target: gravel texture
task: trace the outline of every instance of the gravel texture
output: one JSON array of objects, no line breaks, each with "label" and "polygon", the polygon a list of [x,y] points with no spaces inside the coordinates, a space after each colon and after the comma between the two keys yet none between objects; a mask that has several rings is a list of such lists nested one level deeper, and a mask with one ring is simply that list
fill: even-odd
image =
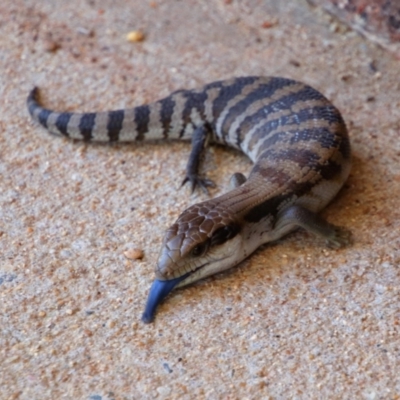
[{"label": "gravel texture", "polygon": [[[174,1],[103,1],[5,0],[0,3],[0,188],[0,399],[85,399],[90,400],[167,399],[400,399],[400,98],[400,60],[304,1],[288,2],[246,0]],[[89,145],[51,136],[31,121],[24,105],[27,94],[35,84],[40,87],[44,104],[59,110],[91,111],[133,106],[163,97],[175,89],[196,87],[218,79],[250,74],[283,76],[301,80],[321,90],[342,112],[350,131],[355,162],[348,182],[338,198],[323,213],[329,221],[351,228],[355,241],[353,246],[337,251],[327,249],[322,242],[300,231],[261,249],[235,269],[173,293],[161,306],[154,324],[146,325],[140,321],[164,231],[187,205],[207,198],[203,193],[191,197],[188,189],[178,190],[190,147],[185,143],[141,143],[133,145]],[[226,191],[230,175],[236,171],[248,172],[252,164],[235,151],[212,147],[207,157],[208,177],[219,183],[212,196]],[[142,33],[141,40],[128,40],[130,32]]]}]

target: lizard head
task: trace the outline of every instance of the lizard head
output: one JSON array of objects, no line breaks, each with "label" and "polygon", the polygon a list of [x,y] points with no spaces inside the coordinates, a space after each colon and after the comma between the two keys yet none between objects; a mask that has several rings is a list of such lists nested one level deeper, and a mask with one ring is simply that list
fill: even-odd
[{"label": "lizard head", "polygon": [[176,221],[167,231],[165,235],[156,268],[156,277],[150,290],[145,311],[142,317],[143,321],[147,323],[152,321],[158,304],[175,288],[183,286],[229,268],[245,258],[245,252],[242,247],[241,226],[234,213],[230,212],[226,207],[219,207],[215,199],[193,205],[183,212]]}]

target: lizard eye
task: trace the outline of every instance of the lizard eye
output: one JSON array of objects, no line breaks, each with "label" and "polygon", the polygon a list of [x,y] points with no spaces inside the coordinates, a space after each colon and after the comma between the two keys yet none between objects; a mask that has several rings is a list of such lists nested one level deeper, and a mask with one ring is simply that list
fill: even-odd
[{"label": "lizard eye", "polygon": [[197,245],[192,249],[191,254],[192,256],[197,257],[203,255],[207,249],[208,245],[208,241],[201,243]]},{"label": "lizard eye", "polygon": [[220,228],[216,230],[212,236],[211,241],[211,246],[218,245],[222,244],[236,236],[240,230],[239,225],[235,225],[231,224],[233,225],[228,225]]}]

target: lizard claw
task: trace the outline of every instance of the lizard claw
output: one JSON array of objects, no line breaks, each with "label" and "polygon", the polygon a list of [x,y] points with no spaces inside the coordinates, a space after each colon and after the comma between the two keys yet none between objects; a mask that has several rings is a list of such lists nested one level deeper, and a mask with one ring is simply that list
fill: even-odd
[{"label": "lizard claw", "polygon": [[352,243],[352,235],[350,231],[343,227],[335,226],[334,231],[334,235],[328,239],[327,238],[327,243],[328,247],[335,249],[337,249],[343,247]]},{"label": "lizard claw", "polygon": [[211,180],[207,178],[202,178],[196,175],[187,175],[182,182],[181,187],[185,185],[189,181],[191,185],[191,192],[193,193],[196,188],[196,187],[200,187],[203,191],[205,194],[209,194],[207,187],[216,187],[216,184]]}]

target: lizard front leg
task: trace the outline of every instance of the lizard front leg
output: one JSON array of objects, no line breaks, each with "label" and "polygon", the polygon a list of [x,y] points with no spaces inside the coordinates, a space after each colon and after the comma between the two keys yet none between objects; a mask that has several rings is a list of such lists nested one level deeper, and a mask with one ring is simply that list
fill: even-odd
[{"label": "lizard front leg", "polygon": [[191,185],[192,194],[197,186],[200,187],[204,192],[208,194],[208,190],[207,187],[215,187],[215,183],[211,180],[207,178],[201,177],[199,174],[199,168],[203,158],[204,158],[204,153],[209,141],[211,133],[210,129],[204,126],[199,126],[201,127],[196,128],[193,134],[192,139],[192,146],[191,151],[186,168],[186,175],[183,181],[181,187],[189,181]]}]

